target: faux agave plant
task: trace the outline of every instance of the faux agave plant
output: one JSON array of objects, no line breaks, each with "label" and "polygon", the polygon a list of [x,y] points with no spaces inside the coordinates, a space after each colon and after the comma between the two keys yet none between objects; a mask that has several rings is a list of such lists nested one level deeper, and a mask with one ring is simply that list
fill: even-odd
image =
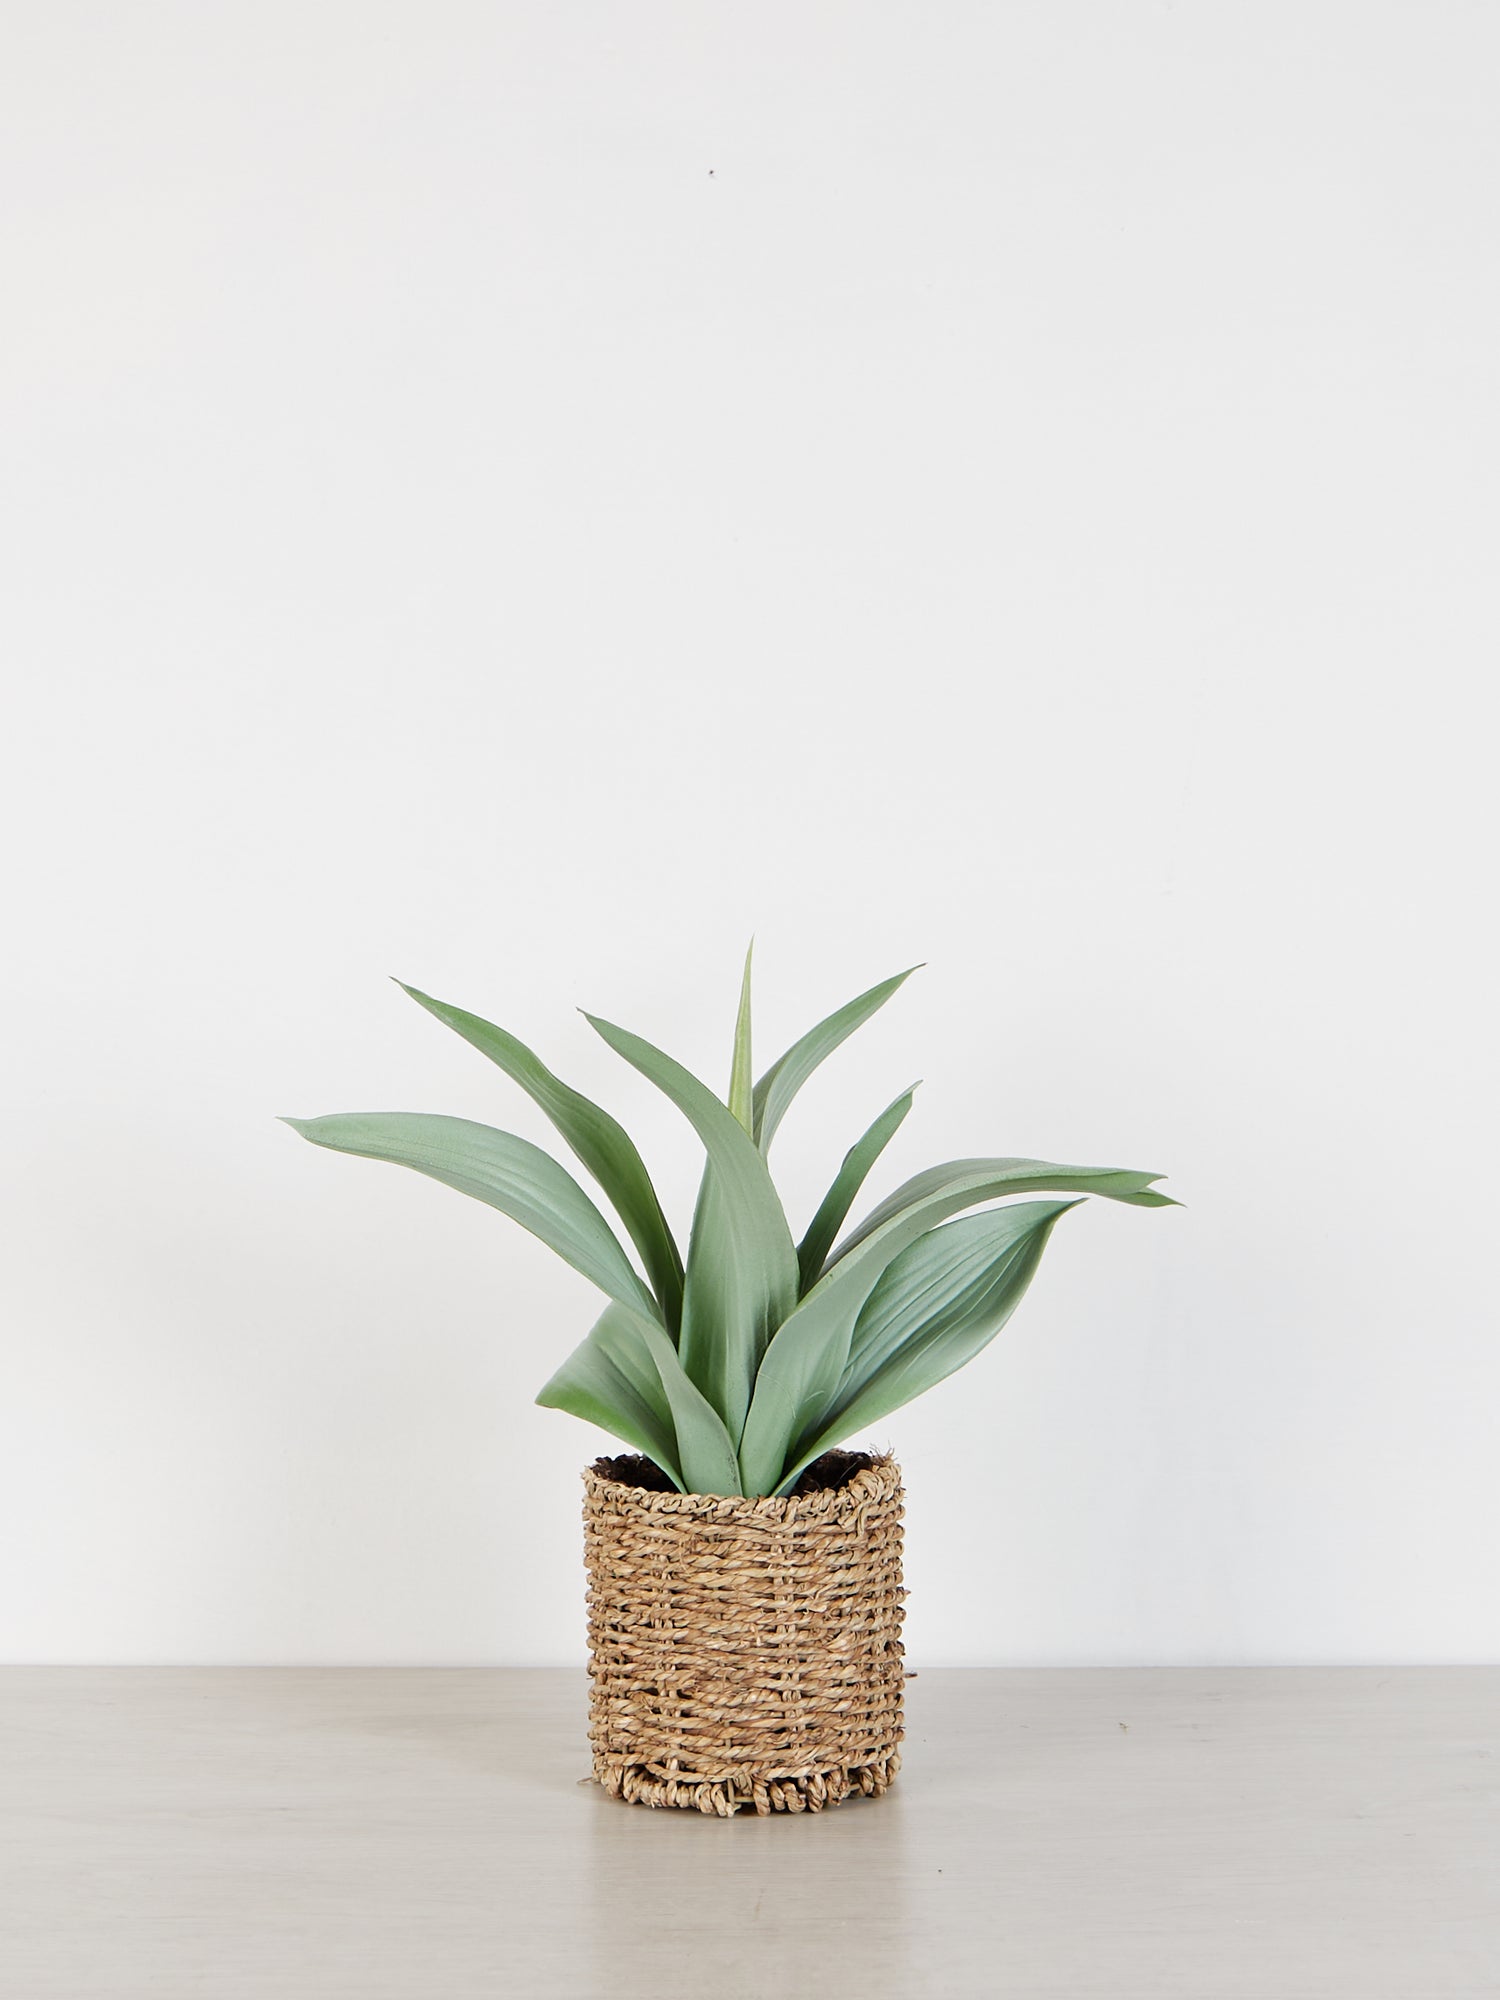
[{"label": "faux agave plant", "polygon": [[[795,1243],[766,1162],[772,1141],[795,1096],[818,1066],[897,991],[910,972],[880,982],[816,1025],[752,1083],[750,961],[747,955],[726,1100],[647,1040],[586,1014],[607,1044],[661,1089],[690,1121],[707,1152],[684,1260],[635,1144],[613,1116],[556,1078],[524,1044],[498,1026],[408,986],[402,990],[510,1075],[539,1105],[611,1203],[639,1255],[643,1276],[592,1199],[553,1157],[524,1138],[455,1117],[400,1113],[351,1114],[285,1122],[319,1146],[407,1166],[489,1204],[527,1227],[607,1295],[604,1313],[536,1399],[585,1419],[647,1454],[679,1490],[712,1494],[784,1495],[821,1453],[899,1408],[970,1361],[1002,1329],[1026,1291],[1057,1220],[1089,1193],[1142,1207],[1174,1205],[1152,1185],[1161,1175],[1008,1157],[959,1160],[916,1174],[837,1240],[868,1173],[910,1110],[915,1086],[899,1095],[852,1146],[799,1243]],[[1070,1196],[980,1208],[1006,1196]]]}]

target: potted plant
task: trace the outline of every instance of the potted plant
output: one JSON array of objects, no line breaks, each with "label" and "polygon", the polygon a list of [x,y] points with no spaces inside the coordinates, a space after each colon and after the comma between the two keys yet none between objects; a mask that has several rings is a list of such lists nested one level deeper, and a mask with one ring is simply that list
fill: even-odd
[{"label": "potted plant", "polygon": [[910,1110],[915,1085],[895,1098],[850,1149],[800,1240],[795,1243],[766,1162],[771,1143],[796,1094],[821,1062],[893,995],[910,973],[884,980],[817,1024],[752,1083],[750,961],[747,955],[725,1099],[648,1041],[589,1015],[594,1031],[674,1102],[701,1140],[707,1158],[684,1258],[635,1144],[613,1116],[557,1079],[523,1043],[489,1021],[406,986],[411,997],[510,1075],[544,1111],[611,1204],[639,1258],[639,1269],[588,1193],[546,1152],[523,1138],[458,1118],[398,1112],[286,1120],[313,1144],[407,1166],[489,1204],[530,1229],[606,1295],[604,1312],[536,1398],[607,1430],[635,1452],[596,1461],[584,1474],[594,1776],[615,1797],[712,1813],[818,1810],[855,1792],[882,1793],[898,1770],[903,1698],[900,1472],[889,1454],[837,1448],[974,1358],[1015,1311],[1059,1218],[1090,1193],[1143,1207],[1171,1205],[1151,1174],[1004,1157],[955,1161],[913,1176],[840,1237],[868,1173]]}]

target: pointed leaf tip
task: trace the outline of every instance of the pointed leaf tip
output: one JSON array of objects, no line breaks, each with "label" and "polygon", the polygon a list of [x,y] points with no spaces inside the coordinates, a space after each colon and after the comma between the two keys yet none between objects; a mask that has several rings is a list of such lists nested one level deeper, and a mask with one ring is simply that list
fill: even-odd
[{"label": "pointed leaf tip", "polygon": [[906,1117],[916,1089],[915,1084],[899,1095],[846,1154],[840,1171],[811,1222],[799,1248],[799,1291],[805,1293],[821,1274],[829,1252],[851,1206],[874,1163]]},{"label": "pointed leaf tip", "polygon": [[681,1259],[640,1153],[622,1126],[605,1110],[555,1076],[530,1048],[495,1023],[407,986],[409,996],[518,1083],[547,1116],[610,1199],[642,1257],[667,1326],[675,1333],[680,1321],[683,1271]]},{"label": "pointed leaf tip", "polygon": [[752,977],[753,938],[745,958],[734,1038],[730,1082],[727,1100],[730,1111],[753,1138],[754,1123],[752,1057],[751,1053]]},{"label": "pointed leaf tip", "polygon": [[753,1135],[762,1152],[767,1152],[782,1118],[801,1087],[831,1052],[886,1003],[917,967],[912,967],[872,987],[824,1019],[783,1053],[754,1086]]}]

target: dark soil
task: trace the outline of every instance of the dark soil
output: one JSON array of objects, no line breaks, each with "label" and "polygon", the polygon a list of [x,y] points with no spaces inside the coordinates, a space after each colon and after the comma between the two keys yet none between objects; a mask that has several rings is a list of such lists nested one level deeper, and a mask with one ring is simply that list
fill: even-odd
[{"label": "dark soil", "polygon": [[[837,1490],[872,1462],[871,1453],[833,1450],[824,1454],[807,1467],[792,1490],[792,1497],[802,1497],[815,1492]],[[661,1468],[644,1456],[630,1454],[597,1459],[592,1469],[595,1473],[629,1487],[655,1492],[671,1492],[677,1490]]]}]

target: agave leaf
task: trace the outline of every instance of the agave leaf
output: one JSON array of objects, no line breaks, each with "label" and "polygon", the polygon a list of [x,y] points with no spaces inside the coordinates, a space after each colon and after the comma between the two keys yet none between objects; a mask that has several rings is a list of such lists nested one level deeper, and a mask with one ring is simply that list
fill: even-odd
[{"label": "agave leaf", "polygon": [[1084,1196],[1065,1199],[1015,1202],[950,1221],[922,1235],[887,1266],[867,1300],[854,1329],[849,1360],[839,1387],[839,1402],[861,1389],[917,1331],[925,1336],[969,1318],[1002,1264],[1038,1234],[1047,1235],[1061,1216],[1084,1202]]},{"label": "agave leaf", "polygon": [[796,1443],[779,1491],[786,1492],[809,1463],[853,1432],[891,1413],[967,1363],[1003,1328],[1025,1294],[1056,1221],[1079,1201],[1018,1203],[946,1224],[920,1237],[887,1267],[863,1307],[853,1331],[850,1362],[817,1433]]},{"label": "agave leaf", "polygon": [[1096,1193],[1135,1203],[1155,1176],[1122,1170],[1056,1166],[1035,1160],[1003,1158],[953,1162],[915,1177],[886,1202],[838,1250],[826,1271],[776,1333],[760,1366],[740,1448],[741,1469],[747,1494],[773,1493],[784,1475],[786,1459],[798,1439],[821,1426],[849,1361],[854,1322],[881,1273],[910,1243],[952,1214],[1007,1195],[1044,1192]]},{"label": "agave leaf", "polygon": [[607,1195],[642,1257],[669,1331],[675,1335],[680,1323],[683,1282],[682,1260],[642,1158],[627,1132],[610,1114],[556,1077],[525,1044],[495,1024],[398,981],[409,996],[502,1069],[534,1099]]},{"label": "agave leaf", "polygon": [[669,1406],[678,1447],[678,1457],[687,1491],[717,1495],[739,1495],[742,1491],[736,1449],[718,1413],[685,1372],[678,1351],[657,1322],[640,1319],[638,1325],[658,1370],[661,1386]]},{"label": "agave leaf", "polygon": [[752,1059],[751,1044],[751,967],[753,952],[753,939],[745,960],[735,1035],[728,1105],[731,1112],[748,1133],[753,1131]]},{"label": "agave leaf", "polygon": [[520,1137],[463,1119],[425,1114],[371,1113],[284,1120],[310,1142],[333,1150],[403,1165],[490,1205],[518,1221],[609,1296],[629,1308],[656,1320],[660,1311],[606,1221],[575,1180],[543,1150]]},{"label": "agave leaf", "polygon": [[[834,1263],[849,1254],[861,1241],[895,1217],[964,1180],[1004,1178],[1014,1183],[1007,1192],[1073,1192],[1102,1195],[1129,1205],[1152,1207],[1178,1205],[1172,1198],[1153,1191],[1151,1184],[1163,1177],[1159,1174],[1063,1165],[1030,1159],[1005,1157],[968,1159],[944,1163],[913,1176],[869,1214],[834,1252]],[[987,1197],[977,1196],[958,1205],[968,1207]]]},{"label": "agave leaf", "polygon": [[820,1205],[798,1247],[800,1293],[806,1293],[821,1274],[829,1252],[853,1202],[875,1162],[909,1112],[917,1085],[913,1085],[883,1111],[845,1156],[841,1168]]},{"label": "agave leaf", "polygon": [[736,1447],[743,1426],[757,1367],[770,1339],[797,1301],[797,1259],[780,1201],[759,1150],[725,1105],[700,1081],[649,1042],[607,1022],[586,1016],[607,1043],[662,1089],[695,1126],[708,1155],[689,1247],[679,1349],[686,1374],[717,1411]]},{"label": "agave leaf", "polygon": [[655,1361],[642,1332],[644,1321],[612,1301],[590,1332],[535,1397],[539,1405],[563,1410],[595,1425],[639,1449],[660,1466],[679,1491],[687,1491],[680,1467],[672,1414]]},{"label": "agave leaf", "polygon": [[757,1082],[754,1092],[753,1135],[763,1154],[768,1151],[772,1138],[796,1094],[820,1064],[892,996],[917,967],[912,967],[866,991],[826,1018],[784,1052]]},{"label": "agave leaf", "polygon": [[536,1402],[578,1415],[645,1451],[683,1491],[733,1495],[740,1492],[737,1459],[721,1421],[683,1372],[675,1347],[657,1322],[613,1303],[538,1395]]}]

